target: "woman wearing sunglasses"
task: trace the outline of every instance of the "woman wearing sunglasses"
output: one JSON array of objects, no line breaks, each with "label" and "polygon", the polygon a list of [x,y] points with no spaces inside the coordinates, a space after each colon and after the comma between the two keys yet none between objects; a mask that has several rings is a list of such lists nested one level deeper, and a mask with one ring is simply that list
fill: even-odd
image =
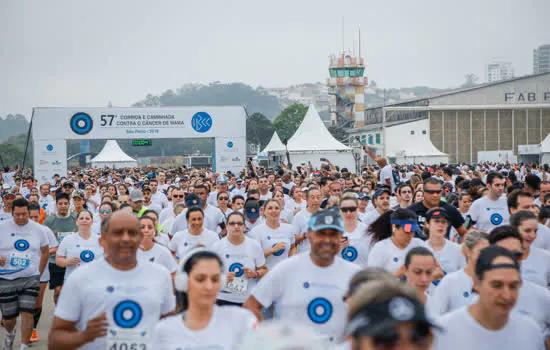
[{"label": "woman wearing sunglasses", "polygon": [[98,212],[98,217],[94,219],[94,224],[93,224],[91,229],[92,233],[96,234],[97,235],[101,235],[101,224],[109,217],[114,213],[114,205],[110,202],[105,202],[100,205]]},{"label": "woman wearing sunglasses", "polygon": [[217,193],[217,200],[218,208],[221,210],[225,217],[226,217],[233,211],[229,206],[230,200],[229,193],[226,191],[221,191]]},{"label": "woman wearing sunglasses", "polygon": [[151,339],[152,349],[174,350],[181,349],[238,349],[240,345],[257,323],[255,316],[249,311],[243,308],[228,306],[216,306],[216,299],[225,282],[223,262],[219,255],[212,251],[205,248],[195,248],[184,256],[177,270],[175,279],[176,295],[182,312],[161,320],[156,326]]},{"label": "woman wearing sunglasses", "polygon": [[343,259],[364,267],[366,266],[372,240],[370,235],[367,231],[367,226],[358,220],[358,215],[359,201],[355,193],[348,192],[342,196],[339,207],[344,224],[345,231],[341,245],[341,255]]},{"label": "woman wearing sunglasses", "polygon": [[227,228],[228,232],[227,236],[215,244],[212,249],[219,254],[223,261],[225,273],[227,274],[227,284],[223,286],[221,292],[218,297],[218,305],[234,305],[241,306],[250,294],[252,289],[256,286],[258,280],[262,278],[267,272],[266,261],[263,249],[257,241],[244,235],[245,221],[244,215],[239,212],[232,212],[227,219]]}]

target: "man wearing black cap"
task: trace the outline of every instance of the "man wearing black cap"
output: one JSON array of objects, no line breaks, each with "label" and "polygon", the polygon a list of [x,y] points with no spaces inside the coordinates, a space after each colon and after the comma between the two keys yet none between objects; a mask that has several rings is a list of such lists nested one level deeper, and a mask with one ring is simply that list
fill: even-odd
[{"label": "man wearing black cap", "polygon": [[262,319],[261,308],[271,306],[276,300],[280,308],[279,316],[282,320],[295,321],[311,326],[322,336],[329,341],[338,343],[343,340],[346,311],[344,300],[345,291],[341,286],[347,286],[354,275],[360,268],[356,265],[339,258],[334,258],[340,253],[340,243],[344,229],[343,223],[339,213],[331,210],[318,210],[309,221],[307,237],[311,246],[310,252],[296,255],[280,263],[263,278],[255,288],[249,298],[243,306],[254,312],[258,318]]},{"label": "man wearing black cap", "polygon": [[375,208],[376,209],[367,213],[364,217],[363,223],[368,226],[378,219],[382,215],[390,210],[391,194],[391,190],[387,187],[381,187],[375,191],[372,202]]},{"label": "man wearing black cap", "polygon": [[424,188],[424,201],[412,205],[408,208],[417,214],[419,226],[423,229],[426,218],[426,213],[431,209],[438,207],[444,208],[449,215],[451,225],[449,227],[447,234],[448,235],[451,227],[454,227],[460,236],[461,238],[465,235],[467,230],[464,226],[464,219],[459,211],[451,205],[441,200],[442,186],[440,181],[435,178],[431,177],[424,181],[423,190]]},{"label": "man wearing black cap", "polygon": [[511,313],[516,303],[522,283],[520,275],[520,266],[516,257],[513,253],[504,248],[493,245],[483,250],[480,254],[476,264],[474,286],[479,295],[478,302],[468,307],[455,310],[441,317],[436,323],[444,329],[440,332],[437,331],[433,350],[478,349],[482,346],[485,349],[518,349],[527,350],[544,349],[544,338],[541,330],[532,319],[519,313]]},{"label": "man wearing black cap", "polygon": [[260,217],[260,206],[258,202],[254,199],[250,198],[245,203],[243,211],[245,218],[245,234],[249,232],[261,223],[259,219]]}]

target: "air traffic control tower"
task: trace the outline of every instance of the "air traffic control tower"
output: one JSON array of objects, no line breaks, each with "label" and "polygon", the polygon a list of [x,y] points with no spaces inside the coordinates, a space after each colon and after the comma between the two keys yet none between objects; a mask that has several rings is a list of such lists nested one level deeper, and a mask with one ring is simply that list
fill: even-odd
[{"label": "air traffic control tower", "polygon": [[365,86],[368,82],[368,78],[364,76],[365,70],[365,66],[363,58],[359,57],[353,57],[351,53],[343,51],[339,56],[331,55],[329,68],[330,78],[328,79],[329,97],[329,108],[331,124],[338,127],[347,128],[365,126],[364,99]]}]

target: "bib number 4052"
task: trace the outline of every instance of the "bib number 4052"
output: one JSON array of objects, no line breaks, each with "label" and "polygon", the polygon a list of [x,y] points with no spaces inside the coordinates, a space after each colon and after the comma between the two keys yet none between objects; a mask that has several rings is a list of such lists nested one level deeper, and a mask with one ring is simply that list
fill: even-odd
[{"label": "bib number 4052", "polygon": [[108,350],[147,350],[147,344],[143,343],[135,343],[119,342],[115,342],[109,344]]}]

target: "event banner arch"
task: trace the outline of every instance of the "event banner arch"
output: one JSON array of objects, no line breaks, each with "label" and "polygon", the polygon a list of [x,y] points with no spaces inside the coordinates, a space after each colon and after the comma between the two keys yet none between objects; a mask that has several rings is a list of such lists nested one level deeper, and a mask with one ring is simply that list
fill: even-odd
[{"label": "event banner arch", "polygon": [[[186,107],[164,108],[75,108],[71,107],[55,108],[34,108],[32,119],[32,134],[34,146],[34,173],[40,184],[51,180],[54,174],[67,175],[67,167],[66,140],[101,139],[132,139],[213,138],[213,165],[216,172],[230,171],[237,173],[245,167],[246,161],[246,112],[243,106],[229,106],[227,107]],[[187,151],[182,149],[181,154]]]}]

